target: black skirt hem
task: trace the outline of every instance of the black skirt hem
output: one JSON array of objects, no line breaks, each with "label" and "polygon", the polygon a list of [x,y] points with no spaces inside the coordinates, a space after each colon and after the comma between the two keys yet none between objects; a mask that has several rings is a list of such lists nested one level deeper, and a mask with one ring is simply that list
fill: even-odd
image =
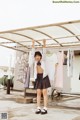
[{"label": "black skirt hem", "polygon": [[47,76],[43,78],[42,75],[43,74],[38,74],[38,76],[36,80],[35,81],[35,87],[33,88],[38,89],[46,89],[50,87],[51,87],[50,81],[48,75]]}]

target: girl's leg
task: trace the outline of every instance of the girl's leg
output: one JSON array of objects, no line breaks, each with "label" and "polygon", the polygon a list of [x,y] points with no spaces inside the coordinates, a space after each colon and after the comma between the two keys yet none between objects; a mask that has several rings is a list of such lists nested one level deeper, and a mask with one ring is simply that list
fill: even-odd
[{"label": "girl's leg", "polygon": [[44,101],[44,108],[41,110],[41,114],[47,114],[47,104],[48,100],[47,93],[47,89],[43,89],[43,93]]},{"label": "girl's leg", "polygon": [[37,89],[37,107],[40,107],[41,97],[41,90],[39,89]]},{"label": "girl's leg", "polygon": [[43,89],[43,93],[44,101],[44,108],[48,109],[47,108],[48,98],[47,93],[47,89]]},{"label": "girl's leg", "polygon": [[42,113],[41,112],[40,104],[41,98],[41,90],[39,89],[37,89],[37,109],[35,113],[38,114]]}]

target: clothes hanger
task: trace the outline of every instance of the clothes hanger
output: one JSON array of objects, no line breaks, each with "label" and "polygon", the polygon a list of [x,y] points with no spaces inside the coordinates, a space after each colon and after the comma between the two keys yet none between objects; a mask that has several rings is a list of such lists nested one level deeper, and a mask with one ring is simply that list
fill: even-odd
[{"label": "clothes hanger", "polygon": [[53,51],[49,50],[48,51],[47,49],[46,54],[48,57],[53,55],[54,54]]}]

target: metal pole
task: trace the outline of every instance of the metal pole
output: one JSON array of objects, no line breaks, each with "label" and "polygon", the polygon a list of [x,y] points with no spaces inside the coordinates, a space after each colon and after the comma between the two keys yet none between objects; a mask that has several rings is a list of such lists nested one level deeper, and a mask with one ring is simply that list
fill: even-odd
[{"label": "metal pole", "polygon": [[10,79],[8,79],[7,82],[7,94],[10,94]]},{"label": "metal pole", "polygon": [[10,94],[10,83],[11,71],[11,65],[12,59],[12,55],[10,55],[10,61],[8,62],[10,62],[8,74],[7,87],[7,94]]}]

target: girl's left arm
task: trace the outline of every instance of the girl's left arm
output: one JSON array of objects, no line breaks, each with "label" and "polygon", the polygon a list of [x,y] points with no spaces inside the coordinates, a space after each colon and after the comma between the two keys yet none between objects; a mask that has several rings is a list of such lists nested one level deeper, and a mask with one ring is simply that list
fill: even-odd
[{"label": "girl's left arm", "polygon": [[29,67],[31,67],[34,62],[34,60],[35,48],[34,47],[35,41],[33,39],[32,44],[32,49],[29,54],[29,60],[28,58]]},{"label": "girl's left arm", "polygon": [[46,40],[43,40],[43,61],[47,60],[46,59]]}]

